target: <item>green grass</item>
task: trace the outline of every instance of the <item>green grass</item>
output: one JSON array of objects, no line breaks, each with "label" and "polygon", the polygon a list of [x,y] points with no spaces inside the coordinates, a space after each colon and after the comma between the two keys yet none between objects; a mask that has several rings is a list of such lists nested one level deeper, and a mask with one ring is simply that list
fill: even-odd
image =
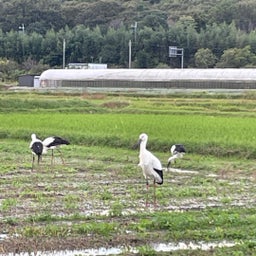
[{"label": "green grass", "polygon": [[[53,244],[62,249],[75,248],[79,249],[106,246],[138,247],[138,255],[157,255],[149,241],[164,242],[220,242],[224,240],[238,242],[234,248],[216,248],[210,251],[174,251],[171,255],[252,255],[256,254],[255,233],[256,220],[254,199],[256,191],[254,132],[256,127],[254,119],[256,106],[254,95],[227,96],[211,95],[178,95],[154,96],[91,94],[82,95],[21,93],[1,93],[0,116],[0,195],[0,207],[1,211],[0,228],[5,233],[14,235],[10,241],[0,241],[0,249],[23,251],[52,250]],[[170,154],[169,149],[172,143],[184,143],[188,151],[184,158],[177,161],[173,167],[195,172],[164,172],[164,184],[157,188],[158,208],[152,207],[153,188],[149,189],[150,208],[145,208],[146,191],[144,178],[138,166],[138,149],[132,149],[141,132],[147,132],[149,136],[148,148],[156,154],[165,166]],[[60,135],[70,140],[71,144],[61,149],[67,165],[63,166],[56,151],[56,165],[51,166],[50,154],[44,155],[42,163],[31,173],[30,135],[34,132],[41,138],[51,135]],[[158,255],[169,255],[164,253]]]},{"label": "green grass", "polygon": [[130,148],[136,141],[140,133],[145,132],[149,134],[149,147],[154,150],[168,150],[171,144],[176,143],[182,143],[186,145],[188,152],[193,153],[207,154],[218,156],[222,155],[231,156],[235,155],[249,158],[255,157],[256,155],[254,144],[256,125],[254,118],[246,117],[208,116],[196,115],[168,115],[122,114],[88,114],[38,113],[22,114],[24,113],[13,113],[11,114],[0,114],[0,138],[7,138],[21,139],[29,141],[31,133],[35,133],[42,138],[56,134],[70,139],[73,144],[99,145],[115,147],[121,147]]}]

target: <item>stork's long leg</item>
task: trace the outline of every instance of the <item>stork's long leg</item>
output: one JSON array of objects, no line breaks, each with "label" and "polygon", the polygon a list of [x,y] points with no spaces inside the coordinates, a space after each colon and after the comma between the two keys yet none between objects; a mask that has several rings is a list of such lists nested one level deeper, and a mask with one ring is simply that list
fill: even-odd
[{"label": "stork's long leg", "polygon": [[146,207],[148,207],[148,201],[149,187],[149,183],[147,179],[146,181],[146,191],[147,189],[146,194]]},{"label": "stork's long leg", "polygon": [[154,189],[154,208],[156,205],[156,182],[154,178],[154,185],[153,183]]},{"label": "stork's long leg", "polygon": [[41,156],[39,154],[38,157],[38,164],[39,166]]},{"label": "stork's long leg", "polygon": [[60,154],[60,158],[61,158],[63,164],[65,165],[64,159],[63,159],[61,151],[58,149],[57,149]]},{"label": "stork's long leg", "polygon": [[51,161],[51,165],[53,165],[54,153],[52,148],[52,154]]},{"label": "stork's long leg", "polygon": [[32,154],[32,164],[31,171],[33,171],[34,167],[35,156]]}]

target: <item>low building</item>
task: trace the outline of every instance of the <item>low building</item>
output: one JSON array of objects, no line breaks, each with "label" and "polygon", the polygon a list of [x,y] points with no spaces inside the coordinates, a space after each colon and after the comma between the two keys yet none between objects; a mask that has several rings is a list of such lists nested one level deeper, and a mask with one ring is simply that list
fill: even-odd
[{"label": "low building", "polygon": [[69,63],[67,66],[68,69],[105,69],[107,68],[107,64],[99,63]]},{"label": "low building", "polygon": [[19,76],[18,81],[19,86],[35,87],[39,87],[39,80],[40,76],[38,75],[24,74],[26,75],[23,75]]},{"label": "low building", "polygon": [[135,88],[178,88],[217,89],[256,89],[256,69],[232,69],[227,69],[51,69],[43,72],[40,77],[40,87],[90,87]]}]

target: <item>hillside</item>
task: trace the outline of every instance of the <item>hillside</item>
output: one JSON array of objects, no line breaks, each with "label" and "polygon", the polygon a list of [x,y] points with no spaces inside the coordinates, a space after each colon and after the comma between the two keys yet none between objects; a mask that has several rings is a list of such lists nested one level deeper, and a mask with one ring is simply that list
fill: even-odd
[{"label": "hillside", "polygon": [[234,21],[239,28],[243,30],[249,31],[255,28],[256,22],[256,2],[252,0],[211,0],[191,0],[182,1],[172,0],[141,0],[135,1],[121,0],[117,1],[113,0],[77,0],[73,1],[57,0],[45,0],[41,1],[29,0],[0,0],[0,27],[5,32],[12,30],[17,30],[20,24],[25,24],[26,31],[33,32],[44,33],[51,28],[58,30],[67,26],[71,28],[77,25],[82,24],[87,26],[94,27],[98,25],[104,27],[118,27],[122,24],[129,26],[136,21],[140,26],[160,24],[164,27],[170,26],[174,23],[182,16],[191,16],[195,21],[198,29],[208,24],[225,22],[229,24]]},{"label": "hillside", "polygon": [[[132,41],[131,64],[132,68],[176,68],[181,66],[181,58],[169,58],[169,46],[176,46],[184,51],[184,67],[209,68],[248,68],[256,66],[256,0],[250,0],[153,0],[118,0],[25,0],[0,0],[0,80],[16,80],[19,74],[28,73],[37,74],[50,67],[59,68],[63,66],[63,59],[66,63],[83,62],[107,63],[110,68],[128,68],[128,43]],[[64,59],[63,52],[63,41],[66,45]]]}]

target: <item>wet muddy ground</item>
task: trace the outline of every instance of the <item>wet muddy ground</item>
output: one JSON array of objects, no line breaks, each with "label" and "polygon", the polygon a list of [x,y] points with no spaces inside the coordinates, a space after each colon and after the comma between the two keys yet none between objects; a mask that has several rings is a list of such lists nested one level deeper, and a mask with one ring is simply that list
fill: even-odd
[{"label": "wet muddy ground", "polygon": [[[133,230],[129,230],[129,226],[138,222],[142,214],[150,213],[197,210],[218,207],[223,208],[232,206],[255,207],[256,176],[239,169],[217,169],[213,172],[192,170],[182,168],[182,162],[178,162],[174,167],[164,172],[164,185],[157,187],[157,206],[153,206],[153,188],[151,187],[148,194],[141,171],[137,166],[138,160],[137,152],[113,150],[103,155],[99,148],[93,149],[99,152],[97,156],[88,153],[91,149],[86,147],[86,152],[78,158],[74,157],[74,150],[78,151],[82,148],[77,147],[66,151],[66,165],[62,165],[60,159],[56,157],[54,166],[50,166],[50,157],[46,156],[40,166],[31,172],[29,155],[17,156],[17,162],[13,163],[5,157],[4,169],[1,174],[0,199],[1,214],[0,219],[0,254],[30,252],[36,253],[42,251],[84,250],[90,248],[134,248],[152,243],[167,242],[164,233],[154,234],[154,230],[144,236]],[[93,223],[100,223],[113,224],[113,226],[105,226],[105,230],[97,230]],[[151,203],[149,207],[145,206],[146,196]],[[84,225],[85,231],[79,230]],[[115,227],[114,223],[119,223]]]}]

